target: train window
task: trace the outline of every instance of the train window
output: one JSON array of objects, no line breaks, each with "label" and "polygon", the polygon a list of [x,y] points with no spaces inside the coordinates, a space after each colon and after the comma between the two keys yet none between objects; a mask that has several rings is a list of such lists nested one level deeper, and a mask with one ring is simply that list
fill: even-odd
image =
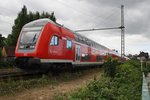
[{"label": "train window", "polygon": [[54,45],[54,46],[58,45],[58,36],[53,36],[51,40],[50,45]]},{"label": "train window", "polygon": [[71,49],[72,47],[72,41],[67,39],[66,44],[66,48]]},{"label": "train window", "polygon": [[81,57],[82,60],[85,61],[89,61],[90,59],[90,55],[88,54],[82,54]]},{"label": "train window", "polygon": [[99,61],[103,61],[103,57],[102,57],[98,55],[97,57],[96,55],[96,60]]}]

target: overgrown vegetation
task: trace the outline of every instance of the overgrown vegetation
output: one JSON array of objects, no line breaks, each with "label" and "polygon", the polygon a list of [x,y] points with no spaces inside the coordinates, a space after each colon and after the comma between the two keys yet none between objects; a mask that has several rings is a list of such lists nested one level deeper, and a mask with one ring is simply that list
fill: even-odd
[{"label": "overgrown vegetation", "polygon": [[40,87],[44,87],[48,85],[52,85],[53,86],[63,82],[68,82],[66,81],[73,80],[79,78],[84,75],[85,75],[85,72],[83,71],[78,71],[80,72],[70,73],[64,73],[58,76],[54,76],[56,77],[49,75],[50,76],[44,75],[43,74],[42,78],[33,79],[25,80],[20,80],[16,81],[9,79],[8,82],[0,82],[0,96],[6,95],[13,94],[17,92],[21,92],[22,91],[31,89],[39,87],[40,89]]},{"label": "overgrown vegetation", "polygon": [[[132,61],[128,61],[122,65],[116,66],[116,71],[113,72],[114,77],[110,77],[111,75],[109,72],[109,70],[104,72],[107,72],[99,79],[95,79],[86,86],[86,88],[83,88],[79,90],[74,92],[75,93],[60,95],[55,97],[55,99],[60,100],[97,100],[141,100],[142,79],[142,74],[140,66],[140,62],[139,61],[131,60]],[[117,65],[115,61],[111,61],[111,64]],[[110,64],[104,66],[106,67],[108,65],[110,66]]]},{"label": "overgrown vegetation", "polygon": [[16,66],[15,65],[15,63],[13,62],[4,61],[0,61],[0,69],[3,68],[7,68]]},{"label": "overgrown vegetation", "polygon": [[107,61],[107,62],[104,63],[104,72],[106,76],[113,78],[115,76],[116,72],[116,67],[120,64],[117,59],[113,60],[112,59],[110,56]]},{"label": "overgrown vegetation", "polygon": [[150,62],[146,61],[144,62],[143,63],[143,68],[142,68],[145,75],[146,77],[147,75],[150,71]]},{"label": "overgrown vegetation", "polygon": [[30,89],[38,86],[42,86],[54,83],[56,82],[54,81],[47,80],[49,79],[45,77],[43,78],[38,79],[24,80],[18,81],[14,81],[10,79],[7,83],[5,82],[1,82],[0,85],[0,94],[1,96],[4,95],[12,94],[16,92],[16,91],[20,91]]}]

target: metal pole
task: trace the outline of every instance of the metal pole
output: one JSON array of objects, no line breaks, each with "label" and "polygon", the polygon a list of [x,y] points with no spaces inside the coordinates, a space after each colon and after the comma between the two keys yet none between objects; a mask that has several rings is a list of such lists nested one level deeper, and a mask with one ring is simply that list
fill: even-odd
[{"label": "metal pole", "polygon": [[105,28],[91,29],[77,30],[73,32],[78,32],[91,31],[104,30],[117,29],[121,29],[121,57],[123,58],[125,55],[125,39],[124,28],[125,30],[124,23],[124,5],[121,5],[121,27],[117,27]]},{"label": "metal pole", "polygon": [[125,28],[124,25],[124,5],[121,5],[121,57],[123,58],[125,55],[125,41],[124,28]]},{"label": "metal pole", "polygon": [[141,72],[143,68],[143,62],[142,57],[140,57],[141,67]]}]

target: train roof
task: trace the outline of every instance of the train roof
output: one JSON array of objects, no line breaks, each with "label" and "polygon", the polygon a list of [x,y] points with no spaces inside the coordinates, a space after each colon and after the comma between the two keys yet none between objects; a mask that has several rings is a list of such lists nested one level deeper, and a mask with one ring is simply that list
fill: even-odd
[{"label": "train roof", "polygon": [[111,50],[106,47],[90,39],[79,34],[80,33],[75,33],[75,40],[82,43],[96,48],[100,50]]},{"label": "train roof", "polygon": [[35,20],[24,25],[25,29],[26,27],[39,26],[43,26],[47,23],[49,22],[55,24],[53,21],[47,18],[43,18],[45,19],[41,19]]}]

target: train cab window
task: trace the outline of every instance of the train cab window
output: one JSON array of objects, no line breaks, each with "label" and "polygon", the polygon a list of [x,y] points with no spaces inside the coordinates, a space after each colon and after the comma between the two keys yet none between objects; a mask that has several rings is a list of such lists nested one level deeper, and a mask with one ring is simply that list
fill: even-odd
[{"label": "train cab window", "polygon": [[71,49],[72,47],[72,41],[67,39],[66,42],[66,47],[67,49]]},{"label": "train cab window", "polygon": [[51,46],[55,46],[58,45],[59,38],[57,37],[59,36],[54,36],[56,35],[52,36],[52,38],[50,44]]}]

